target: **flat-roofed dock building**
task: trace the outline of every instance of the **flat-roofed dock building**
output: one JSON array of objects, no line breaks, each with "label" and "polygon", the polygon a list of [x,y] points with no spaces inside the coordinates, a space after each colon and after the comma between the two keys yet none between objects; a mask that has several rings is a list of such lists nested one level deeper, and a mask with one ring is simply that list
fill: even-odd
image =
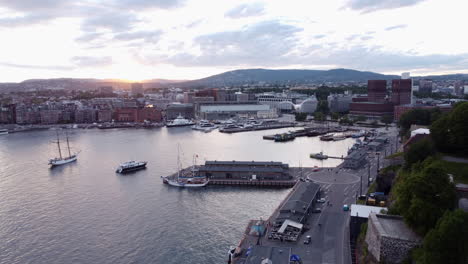
[{"label": "flat-roofed dock building", "polygon": [[241,180],[250,180],[254,181],[269,180],[290,180],[293,178],[289,172],[289,165],[279,162],[269,162],[247,161],[206,161],[205,164],[198,168],[198,173],[200,176],[204,176],[212,180],[218,179]]}]

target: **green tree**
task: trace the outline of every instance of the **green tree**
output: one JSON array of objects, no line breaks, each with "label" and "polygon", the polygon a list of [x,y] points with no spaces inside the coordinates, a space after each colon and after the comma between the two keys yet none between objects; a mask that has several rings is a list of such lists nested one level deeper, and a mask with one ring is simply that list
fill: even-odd
[{"label": "green tree", "polygon": [[329,112],[328,103],[326,100],[322,100],[318,102],[318,106],[317,107],[316,112],[321,112],[325,114],[327,114]]},{"label": "green tree", "polygon": [[295,113],[295,120],[299,122],[301,122],[305,121],[307,117],[307,113],[297,112],[299,113]]},{"label": "green tree", "polygon": [[331,119],[334,120],[338,120],[340,118],[340,114],[335,112],[332,112],[331,115]]},{"label": "green tree", "polygon": [[403,135],[407,133],[407,132],[413,124],[420,125],[428,125],[432,124],[435,120],[435,118],[438,118],[440,114],[441,113],[439,108],[430,109],[426,109],[416,108],[402,114],[400,118],[399,122],[398,122],[401,128],[401,134]]},{"label": "green tree", "polygon": [[407,151],[404,154],[405,163],[406,167],[410,168],[415,163],[423,161],[428,157],[435,154],[435,147],[433,143],[429,138],[425,138],[411,145]]},{"label": "green tree", "polygon": [[392,210],[400,213],[404,218],[406,223],[419,234],[424,235],[435,226],[440,217],[444,214],[445,211],[453,209],[457,199],[454,185],[450,181],[445,171],[432,165],[432,161],[430,159],[422,164],[416,164],[413,168],[411,172],[407,174],[405,178],[399,180],[395,187],[396,201]]},{"label": "green tree", "polygon": [[387,125],[393,122],[393,116],[389,115],[384,115],[383,117],[382,115],[381,122]]},{"label": "green tree", "polygon": [[456,210],[451,212],[446,212],[442,218],[438,222],[435,228],[430,231],[425,237],[423,243],[422,248],[416,251],[414,258],[418,264],[437,264],[441,263],[450,264],[464,264],[468,263],[468,213],[461,210]]},{"label": "green tree", "polygon": [[468,148],[468,102],[463,102],[455,105],[451,112],[441,117],[431,125],[431,134],[435,142],[438,149],[442,151],[448,152],[452,152],[465,153]]},{"label": "green tree", "polygon": [[314,112],[314,120],[319,121],[324,121],[325,119],[325,115],[321,112]]}]

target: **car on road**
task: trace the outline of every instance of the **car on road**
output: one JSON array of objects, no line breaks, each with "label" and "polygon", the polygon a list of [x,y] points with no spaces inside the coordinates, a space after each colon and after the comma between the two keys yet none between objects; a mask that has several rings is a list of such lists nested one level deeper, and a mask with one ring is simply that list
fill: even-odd
[{"label": "car on road", "polygon": [[317,199],[317,202],[320,203],[325,203],[326,199],[325,201],[325,198],[324,198]]},{"label": "car on road", "polygon": [[307,235],[305,241],[304,239],[304,244],[310,244],[311,242],[311,236],[309,235]]},{"label": "car on road", "polygon": [[314,208],[316,209],[312,210],[312,213],[321,213],[321,208]]},{"label": "car on road", "polygon": [[344,204],[343,207],[343,211],[349,211],[349,206],[346,204]]}]

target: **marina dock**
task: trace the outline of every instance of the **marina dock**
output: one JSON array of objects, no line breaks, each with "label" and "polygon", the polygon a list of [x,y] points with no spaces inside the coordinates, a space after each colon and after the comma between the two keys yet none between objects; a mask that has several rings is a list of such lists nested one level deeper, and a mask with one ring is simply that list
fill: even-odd
[{"label": "marina dock", "polygon": [[283,123],[269,124],[265,125],[261,125],[249,127],[245,127],[227,128],[223,128],[219,130],[220,132],[225,133],[235,133],[252,131],[256,131],[273,129],[286,128],[290,127],[294,127],[297,125],[294,123],[287,123],[285,122]]}]

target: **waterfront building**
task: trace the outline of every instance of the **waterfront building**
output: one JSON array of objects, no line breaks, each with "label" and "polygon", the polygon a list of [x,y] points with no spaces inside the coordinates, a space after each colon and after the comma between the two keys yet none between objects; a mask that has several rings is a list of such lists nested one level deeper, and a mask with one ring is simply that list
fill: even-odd
[{"label": "waterfront building", "polygon": [[393,116],[394,107],[393,103],[388,101],[387,97],[386,82],[385,80],[368,80],[368,94],[367,98],[362,97],[360,98],[353,98],[353,101],[350,105],[350,116],[365,116],[369,118],[379,118],[383,116],[389,115]]},{"label": "waterfront building", "polygon": [[97,110],[95,109],[84,108],[82,109],[77,109],[75,112],[75,123],[93,123],[97,121]]},{"label": "waterfront building", "polygon": [[212,179],[227,179],[250,180],[289,180],[293,177],[289,173],[289,165],[279,162],[267,162],[245,161],[206,161],[205,165],[199,166],[198,171],[199,175]]},{"label": "waterfront building", "polygon": [[193,119],[194,117],[194,106],[195,105],[191,104],[172,103],[167,106],[166,111],[166,120],[172,120],[176,118],[180,115],[185,118],[188,119]]},{"label": "waterfront building", "polygon": [[350,107],[350,105],[353,101],[353,96],[350,94],[330,94],[327,98],[328,105],[330,112],[340,112],[340,113],[349,111]]},{"label": "waterfront building", "polygon": [[220,120],[232,118],[240,115],[244,116],[253,117],[257,117],[259,112],[267,111],[271,110],[270,105],[254,104],[203,104],[199,106],[199,117],[203,119],[212,120]]},{"label": "waterfront building", "polygon": [[292,104],[296,104],[300,101],[308,99],[309,96],[304,94],[294,93],[296,92],[273,93],[269,92],[269,93],[258,94],[256,97],[259,104],[264,104],[269,105],[273,108],[278,108],[278,104],[282,103],[283,102],[291,102]]},{"label": "waterfront building", "polygon": [[8,104],[10,105],[5,105],[1,106],[0,104],[0,124],[11,124],[16,123],[16,105],[14,104]]},{"label": "waterfront building", "polygon": [[366,161],[366,157],[365,152],[361,151],[355,151],[353,152],[345,158],[344,163],[344,168],[355,169],[362,168]]},{"label": "waterfront building", "polygon": [[303,224],[307,221],[307,218],[311,212],[313,210],[320,191],[320,187],[318,184],[310,182],[300,182],[295,186],[296,190],[292,194],[288,200],[281,206],[278,216],[275,220],[275,224],[283,224],[287,221],[292,224],[296,223]]},{"label": "waterfront building", "polygon": [[161,111],[154,107],[150,106],[134,108],[117,108],[114,114],[114,118],[116,122],[145,122],[143,121],[159,122],[162,120],[162,116]]},{"label": "waterfront building", "polygon": [[41,110],[40,112],[41,124],[56,124],[59,122],[61,113],[63,111],[59,110]]},{"label": "waterfront building", "polygon": [[299,112],[311,114],[315,112],[317,108],[318,102],[315,96],[312,96],[307,99],[303,101],[298,105],[296,109],[298,113]]},{"label": "waterfront building", "polygon": [[111,122],[112,120],[112,114],[113,114],[112,110],[108,109],[100,109],[102,110],[98,110],[97,115],[97,121],[100,122]]}]

